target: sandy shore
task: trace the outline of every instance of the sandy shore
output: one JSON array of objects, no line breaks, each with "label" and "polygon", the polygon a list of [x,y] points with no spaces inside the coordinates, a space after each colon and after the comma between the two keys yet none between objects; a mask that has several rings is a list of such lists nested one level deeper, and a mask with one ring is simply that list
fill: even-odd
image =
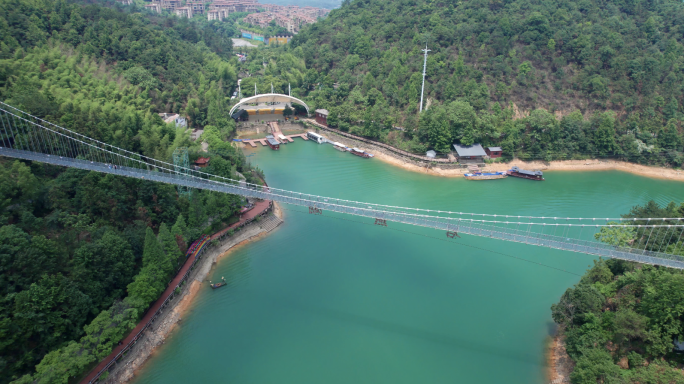
[{"label": "sandy shore", "polygon": [[[217,250],[221,253],[214,257],[211,266],[208,270],[209,271],[222,259],[227,257],[247,244],[260,240],[268,235],[271,232],[261,231],[254,235],[247,233],[248,238],[238,242],[233,245],[225,245]],[[201,271],[193,280],[188,292],[174,308],[173,311],[181,315],[185,314],[190,309],[190,305],[198,293],[202,281],[206,280],[207,274],[203,273],[205,271]],[[279,203],[274,202],[273,214],[280,219],[283,220],[283,211]]]},{"label": "sandy shore", "polygon": [[[553,161],[548,163],[536,161],[534,162],[526,162],[518,160],[514,160],[509,163],[500,163],[488,164],[483,170],[486,172],[503,171],[507,170],[516,165],[523,169],[549,171],[599,171],[616,170],[653,178],[667,179],[680,181],[684,181],[684,171],[667,168],[646,166],[621,161],[607,160],[579,160]],[[447,177],[460,177],[468,170],[464,169],[440,169],[437,165],[433,168],[420,167],[414,164],[405,162],[400,159],[381,153],[377,153],[374,157],[382,161],[407,170],[417,172],[438,176]]]},{"label": "sandy shore", "polygon": [[[261,231],[253,235],[244,230],[242,231],[247,232],[247,238],[238,242],[233,245],[229,243],[218,249],[219,254],[214,257],[209,268],[202,268],[193,280],[188,292],[182,299],[173,309],[180,316],[185,314],[191,309],[191,305],[199,292],[201,282],[205,280],[208,274],[219,261],[227,257],[247,244],[260,240],[268,235],[271,232]],[[283,211],[278,203],[274,202],[273,214],[280,219],[283,220]],[[171,326],[169,333],[173,328]],[[212,260],[212,257],[207,258]]]}]

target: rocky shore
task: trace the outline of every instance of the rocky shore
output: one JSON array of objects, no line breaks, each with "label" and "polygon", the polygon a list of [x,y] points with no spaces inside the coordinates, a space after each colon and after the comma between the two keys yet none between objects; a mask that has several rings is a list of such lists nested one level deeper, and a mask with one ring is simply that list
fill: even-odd
[{"label": "rocky shore", "polygon": [[547,374],[548,380],[550,384],[555,384],[570,383],[570,375],[572,372],[574,367],[574,363],[567,353],[565,346],[563,334],[559,332],[550,341],[547,347],[547,365],[548,369]]}]

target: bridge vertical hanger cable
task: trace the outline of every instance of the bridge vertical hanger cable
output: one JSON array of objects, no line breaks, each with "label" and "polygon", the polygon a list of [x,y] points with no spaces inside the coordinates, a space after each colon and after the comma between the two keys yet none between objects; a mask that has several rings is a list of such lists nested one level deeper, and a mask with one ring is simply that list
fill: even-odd
[{"label": "bridge vertical hanger cable", "polygon": [[[667,232],[670,232],[670,236],[667,242],[663,242],[661,242],[661,248],[662,248],[663,243],[667,246],[666,247],[671,243],[672,238],[674,234],[674,230],[670,227],[668,227],[668,231],[666,231],[666,235],[664,236],[667,236]],[[663,252],[661,251],[663,250],[659,249],[659,252]],[[664,241],[664,238],[663,239]]]},{"label": "bridge vertical hanger cable", "polygon": [[644,246],[644,253],[645,253],[648,247],[648,244],[650,241],[651,236],[653,232],[654,227],[651,227],[651,230],[648,237],[646,242]]},{"label": "bridge vertical hanger cable", "polygon": [[[684,257],[678,256],[674,250],[681,246],[677,243],[668,251],[672,254],[663,254],[677,229],[682,236],[681,218],[658,218],[659,224],[653,219],[619,218],[620,225],[595,224],[596,219],[519,216],[512,222],[509,215],[470,213],[391,206],[331,198],[250,184],[190,169],[184,174],[176,170],[173,164],[138,154],[88,137],[43,120],[0,102],[0,116],[2,135],[0,155],[85,169],[221,192],[268,199],[290,204],[309,206],[314,205],[320,209],[439,229],[451,229],[454,221],[458,219],[458,229],[462,233],[585,253],[680,268],[684,268]],[[596,241],[593,236],[588,240],[583,240],[583,229],[587,220],[594,222],[591,228],[636,227],[635,243],[628,247],[618,247]],[[557,225],[568,227],[562,231],[566,238],[557,238]],[[110,170],[106,164],[122,164],[126,169]],[[546,233],[547,225],[554,225],[554,234]],[[572,235],[573,227],[579,226],[579,236]],[[642,256],[635,256],[635,249],[640,249],[643,244]],[[524,230],[519,230],[521,225],[528,225]],[[676,223],[674,231],[671,226],[671,222]],[[640,225],[647,220],[649,225]],[[647,229],[651,234],[645,236]]]},{"label": "bridge vertical hanger cable", "polygon": [[[7,147],[8,149],[10,146],[10,137],[7,133],[7,129],[6,129],[3,117],[4,113],[0,113],[0,123],[2,124],[3,128],[3,136],[2,134],[3,140],[3,146]],[[15,137],[13,133],[12,137]]]},{"label": "bridge vertical hanger cable", "polygon": [[[684,229],[683,231],[680,227],[679,232],[680,233],[677,242],[674,244],[673,251],[672,253],[676,255],[677,253],[677,248],[681,243],[681,237],[684,232]],[[680,251],[681,253],[681,248]]]}]

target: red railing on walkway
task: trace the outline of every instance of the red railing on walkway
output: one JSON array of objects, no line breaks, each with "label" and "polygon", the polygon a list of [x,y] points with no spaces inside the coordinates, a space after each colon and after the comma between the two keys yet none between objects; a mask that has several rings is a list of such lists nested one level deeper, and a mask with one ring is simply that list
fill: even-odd
[{"label": "red railing on walkway", "polygon": [[[255,208],[242,214],[241,218],[238,222],[211,236],[204,236],[190,246],[187,254],[188,256],[184,264],[178,272],[176,276],[169,284],[158,300],[153,303],[147,311],[143,318],[128,336],[111,352],[109,356],[101,361],[85,378],[80,381],[80,384],[93,383],[97,381],[101,375],[112,367],[142,336],[144,331],[148,329],[163,309],[173,297],[175,290],[187,279],[196,263],[200,258],[203,252],[211,246],[211,241],[223,238],[228,232],[242,227],[252,222],[255,218],[263,215],[270,211],[273,205],[272,201],[266,200],[255,203]],[[191,251],[194,257],[189,257]]]}]

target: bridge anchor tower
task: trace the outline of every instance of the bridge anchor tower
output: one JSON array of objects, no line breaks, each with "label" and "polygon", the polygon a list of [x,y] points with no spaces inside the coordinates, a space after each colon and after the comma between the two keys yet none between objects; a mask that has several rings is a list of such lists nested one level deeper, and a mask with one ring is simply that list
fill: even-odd
[{"label": "bridge anchor tower", "polygon": [[[183,174],[188,174],[189,164],[189,158],[188,151],[187,147],[179,147],[174,150],[173,155],[174,170]],[[191,193],[190,188],[186,186],[177,185],[177,188],[179,196],[189,196]]]}]

